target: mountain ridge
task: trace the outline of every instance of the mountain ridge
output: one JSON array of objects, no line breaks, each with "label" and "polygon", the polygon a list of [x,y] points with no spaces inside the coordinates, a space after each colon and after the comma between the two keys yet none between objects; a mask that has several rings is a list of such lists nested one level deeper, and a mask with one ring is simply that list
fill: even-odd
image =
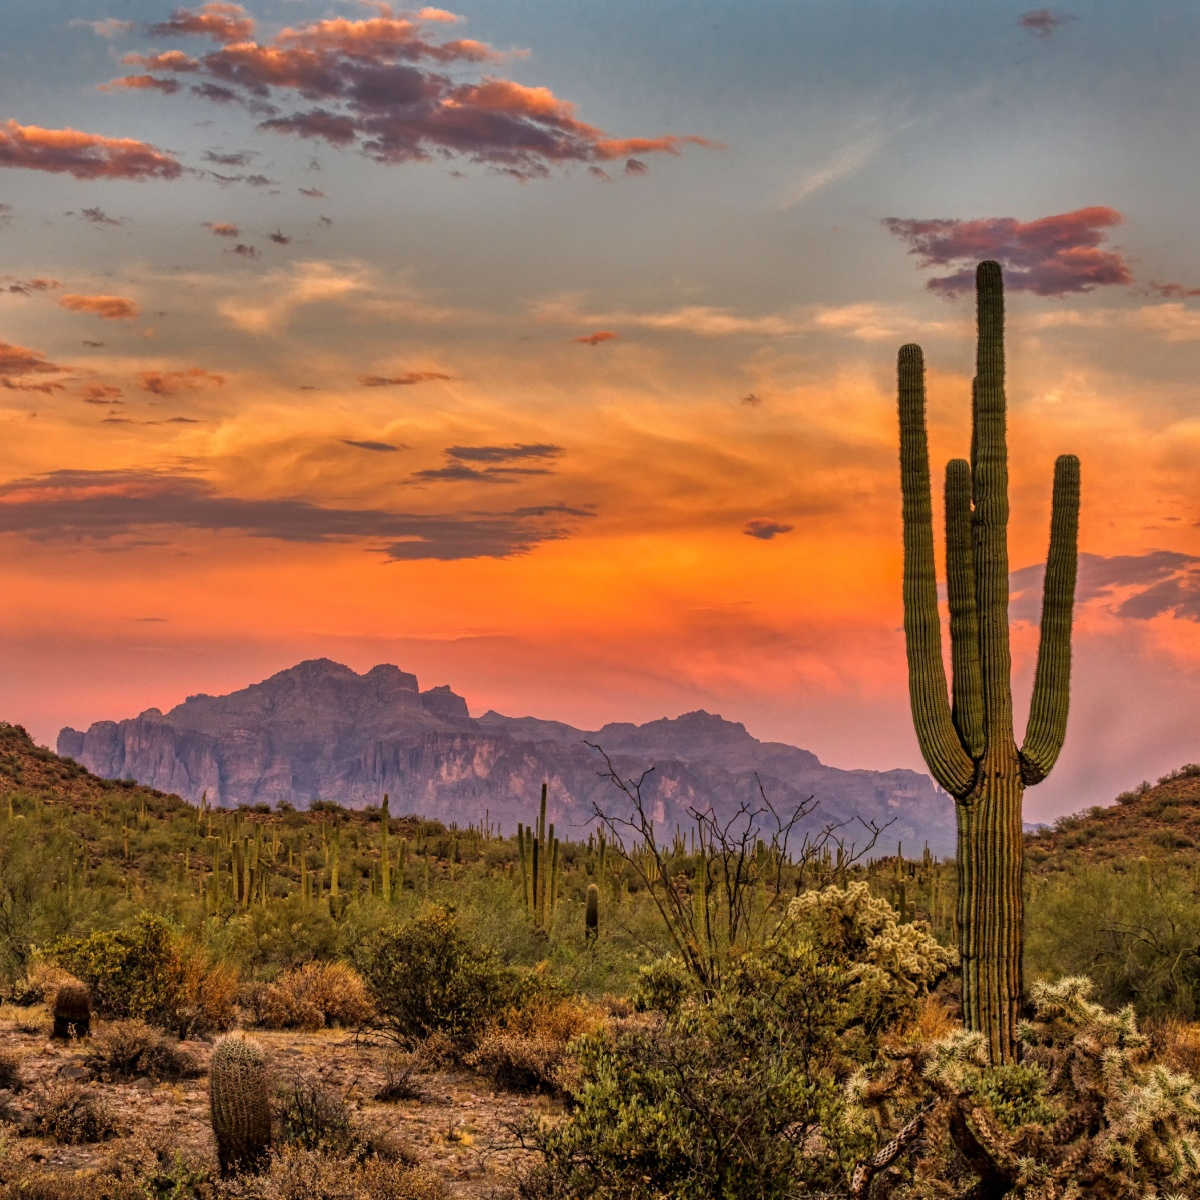
[{"label": "mountain ridge", "polygon": [[97,721],[83,731],[65,727],[58,736],[57,750],[103,778],[126,778],[197,801],[206,792],[210,803],[306,806],[316,800],[333,800],[351,807],[374,806],[387,791],[393,810],[464,825],[487,817],[506,833],[525,819],[542,780],[550,784],[550,814],[562,830],[587,825],[597,804],[612,808],[621,797],[602,771],[604,763],[587,741],[602,747],[622,776],[636,778],[653,765],[643,791],[657,825],[690,824],[690,805],[731,814],[740,803],[761,804],[758,782],[779,811],[790,811],[813,795],[819,806],[805,829],[856,817],[890,827],[886,837],[946,853],[953,849],[954,819],[950,799],[926,776],[910,770],[844,770],[824,765],[813,752],[783,743],[758,741],[739,723],[701,709],[644,723],[610,722],[593,732],[539,717],[508,717],[493,710],[473,719],[464,698],[444,684],[421,690],[416,675],[382,663],[361,674],[329,659],[310,659],[222,697],[197,692],[165,713],[155,707],[120,721]]}]

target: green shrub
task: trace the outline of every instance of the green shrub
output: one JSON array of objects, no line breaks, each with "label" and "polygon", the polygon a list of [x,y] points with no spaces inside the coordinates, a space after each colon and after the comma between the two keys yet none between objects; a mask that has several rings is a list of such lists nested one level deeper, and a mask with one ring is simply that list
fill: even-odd
[{"label": "green shrub", "polygon": [[635,1011],[657,1010],[668,1013],[676,1010],[692,987],[692,979],[680,958],[673,954],[667,954],[640,968],[632,997]]},{"label": "green shrub", "polygon": [[443,1033],[467,1049],[488,1018],[512,1004],[524,990],[518,977],[500,966],[491,952],[471,941],[460,929],[452,909],[434,905],[405,923],[386,928],[369,941],[358,955],[360,972],[366,981],[382,1025],[403,1044],[414,1044],[432,1033]]},{"label": "green shrub", "polygon": [[777,937],[763,947],[735,955],[711,1000],[692,989],[659,1021],[640,1029],[596,1032],[574,1043],[579,1074],[571,1089],[568,1118],[556,1125],[526,1131],[543,1161],[520,1185],[524,1197],[587,1196],[596,1200],[783,1200],[807,1189],[845,1189],[854,1165],[872,1146],[876,1134],[854,1106],[847,1086],[853,1074],[879,1059],[884,1033],[915,1016],[919,1001],[948,968],[951,957],[920,924],[900,924],[888,902],[871,897],[865,883],[803,895],[793,903]]},{"label": "green shrub", "polygon": [[50,950],[59,963],[88,985],[95,1008],[103,1015],[121,1018],[137,1018],[172,1030],[182,1037],[228,1027],[232,1023],[237,977],[227,966],[210,962],[205,954],[162,917],[144,913],[119,929],[94,933],[86,937],[61,939]]}]

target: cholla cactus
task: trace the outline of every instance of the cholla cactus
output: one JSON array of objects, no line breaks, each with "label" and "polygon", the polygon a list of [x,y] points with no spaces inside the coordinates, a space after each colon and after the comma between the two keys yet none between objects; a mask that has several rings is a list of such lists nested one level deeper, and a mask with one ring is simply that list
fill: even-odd
[{"label": "cholla cactus", "polygon": [[271,1117],[268,1075],[265,1054],[260,1045],[241,1034],[231,1034],[220,1039],[214,1048],[210,1069],[210,1103],[211,1119],[221,1173],[227,1175],[261,1166],[271,1145]]},{"label": "cholla cactus", "polygon": [[902,1115],[887,1114],[890,1128],[917,1112],[923,1121],[923,1149],[913,1165],[910,1183],[899,1183],[887,1193],[899,1200],[932,1200],[946,1196],[946,1179],[975,1176],[974,1190],[953,1193],[1032,1200],[1159,1200],[1200,1195],[1200,1087],[1192,1077],[1148,1060],[1147,1042],[1138,1029],[1131,1006],[1111,1013],[1090,999],[1092,984],[1082,976],[1038,984],[1032,988],[1033,1018],[1019,1025],[1022,1063],[989,1066],[988,1044],[983,1033],[961,1031],[939,1042],[907,1051],[909,1071],[895,1070],[877,1082],[858,1080],[856,1099],[879,1114],[890,1101]]}]

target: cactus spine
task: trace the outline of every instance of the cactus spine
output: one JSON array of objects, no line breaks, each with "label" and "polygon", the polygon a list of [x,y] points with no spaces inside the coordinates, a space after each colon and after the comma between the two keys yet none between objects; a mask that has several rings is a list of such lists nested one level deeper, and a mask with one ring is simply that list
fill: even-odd
[{"label": "cactus spine", "polygon": [[548,784],[542,783],[539,816],[536,830],[518,825],[518,843],[527,908],[537,929],[545,931],[549,929],[557,899],[560,872],[559,857],[559,843],[552,823],[546,828]]},{"label": "cactus spine", "polygon": [[922,350],[915,343],[902,346],[897,357],[904,543],[904,615],[911,709],[920,748],[934,778],[956,800],[958,889],[956,918],[962,961],[963,1008],[967,1027],[985,1034],[992,1062],[1010,1062],[1016,1058],[1016,1023],[1022,988],[1021,959],[1023,932],[1021,803],[1024,788],[1044,779],[1057,759],[1065,734],[1069,695],[1070,637],[1076,571],[1080,465],[1075,455],[1060,455],[1055,464],[1049,554],[1045,577],[1040,642],[1029,721],[1024,743],[1018,751],[1013,731],[1008,618],[1008,504],[1005,417],[1002,274],[998,262],[980,262],[976,273],[978,334],[970,460],[954,459],[947,465],[945,487],[946,553],[953,684],[948,701],[936,588]]},{"label": "cactus spine", "polygon": [[271,1118],[268,1076],[264,1051],[259,1044],[238,1033],[220,1038],[213,1051],[210,1069],[210,1114],[221,1174],[225,1176],[262,1165],[271,1144]]}]

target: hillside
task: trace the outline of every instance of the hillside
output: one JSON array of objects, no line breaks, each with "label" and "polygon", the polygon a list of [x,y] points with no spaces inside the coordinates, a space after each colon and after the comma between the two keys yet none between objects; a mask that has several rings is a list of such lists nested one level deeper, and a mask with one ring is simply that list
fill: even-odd
[{"label": "hillside", "polygon": [[1163,777],[1154,785],[1144,784],[1142,788],[1119,795],[1113,805],[1095,807],[1059,819],[1054,825],[1026,835],[1027,864],[1040,874],[1074,869],[1086,865],[1109,865],[1120,871],[1124,863],[1141,858],[1169,858],[1181,863],[1200,863],[1200,766],[1191,763]]}]

